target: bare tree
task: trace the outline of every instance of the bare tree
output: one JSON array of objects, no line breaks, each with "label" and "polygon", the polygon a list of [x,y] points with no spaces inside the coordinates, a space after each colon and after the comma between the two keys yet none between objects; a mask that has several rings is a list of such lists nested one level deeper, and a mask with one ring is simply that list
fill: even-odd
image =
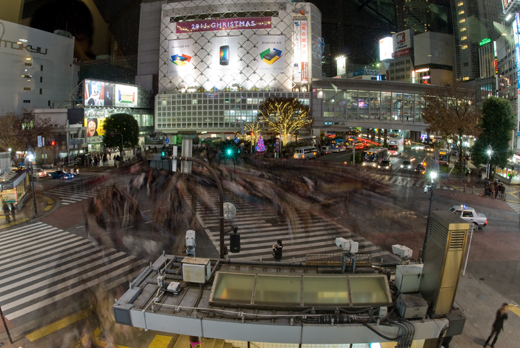
[{"label": "bare tree", "polygon": [[462,141],[462,137],[471,135],[475,136],[480,133],[479,121],[481,117],[481,111],[478,105],[478,95],[474,89],[469,89],[456,84],[451,86],[441,87],[437,88],[424,97],[422,116],[425,123],[428,124],[428,129],[433,132],[438,132],[444,137],[448,139],[452,139],[456,144],[458,140],[458,152],[460,167],[460,173],[462,173],[462,150],[463,146]]},{"label": "bare tree", "polygon": [[35,148],[37,145],[37,136],[50,137],[52,129],[50,118],[42,118],[35,115],[29,111],[24,111],[22,115],[18,115],[11,113],[0,117],[0,149],[6,151],[11,148],[13,154],[16,151],[26,151],[31,146]]},{"label": "bare tree", "polygon": [[312,125],[313,121],[309,107],[303,104],[295,98],[279,97],[270,97],[261,103],[260,106],[258,115],[260,121],[265,121],[267,128],[273,132],[280,135],[284,146],[287,144],[288,136],[305,127],[309,127]]}]

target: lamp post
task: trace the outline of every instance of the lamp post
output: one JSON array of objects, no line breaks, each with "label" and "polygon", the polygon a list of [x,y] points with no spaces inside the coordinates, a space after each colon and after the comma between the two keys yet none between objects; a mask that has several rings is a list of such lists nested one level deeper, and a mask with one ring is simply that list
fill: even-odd
[{"label": "lamp post", "polygon": [[490,164],[490,160],[493,153],[491,145],[488,145],[487,148],[486,152],[488,156],[487,169],[487,178],[489,181],[491,172]]},{"label": "lamp post", "polygon": [[110,131],[110,134],[112,138],[115,135],[120,135],[121,137],[121,148],[120,152],[121,160],[123,159],[123,135],[120,133],[115,133],[114,131]]},{"label": "lamp post", "polygon": [[34,216],[38,215],[37,214],[37,206],[36,202],[34,185],[33,166],[33,161],[35,157],[33,149],[31,145],[27,151],[27,159],[30,163],[30,172],[29,170],[30,179],[32,187],[32,191],[34,210]]},{"label": "lamp post", "polygon": [[425,252],[427,245],[428,241],[428,237],[430,225],[431,210],[433,198],[434,186],[435,180],[437,177],[437,172],[433,170],[430,174],[431,184],[425,187],[425,192],[430,192],[429,203],[429,209],[428,213],[426,231],[423,245],[422,254],[422,258],[424,264],[425,258]]}]

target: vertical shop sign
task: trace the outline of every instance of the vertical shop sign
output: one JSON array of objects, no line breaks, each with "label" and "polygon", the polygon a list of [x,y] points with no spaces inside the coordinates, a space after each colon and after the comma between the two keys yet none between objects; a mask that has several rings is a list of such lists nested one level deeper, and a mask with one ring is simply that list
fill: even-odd
[{"label": "vertical shop sign", "polygon": [[301,24],[301,81],[305,83],[309,82],[308,81],[308,47],[309,43],[307,21],[302,19]]},{"label": "vertical shop sign", "polygon": [[301,82],[301,47],[300,49],[301,41],[301,25],[300,21],[294,21],[293,32],[293,37],[294,47],[293,51],[294,53],[293,72],[293,76],[294,82]]}]

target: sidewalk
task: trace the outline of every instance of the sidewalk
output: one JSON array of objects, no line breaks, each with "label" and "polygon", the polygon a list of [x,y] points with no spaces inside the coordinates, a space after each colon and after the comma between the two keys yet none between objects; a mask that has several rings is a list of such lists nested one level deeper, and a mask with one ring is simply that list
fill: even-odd
[{"label": "sidewalk", "polygon": [[37,216],[35,216],[34,211],[34,205],[31,191],[26,194],[31,195],[25,204],[22,210],[15,215],[17,221],[14,221],[12,215],[10,217],[10,222],[8,223],[5,218],[5,216],[2,211],[0,218],[0,229],[4,229],[24,223],[36,218],[40,217],[52,209],[55,203],[53,199],[37,193],[36,198]]}]

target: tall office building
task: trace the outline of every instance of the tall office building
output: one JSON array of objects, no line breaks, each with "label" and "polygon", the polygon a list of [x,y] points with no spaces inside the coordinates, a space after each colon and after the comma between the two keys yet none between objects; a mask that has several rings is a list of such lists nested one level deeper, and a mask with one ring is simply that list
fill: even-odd
[{"label": "tall office building", "polygon": [[396,0],[396,16],[397,30],[402,31],[410,28],[414,33],[431,32],[429,31],[449,34],[452,32],[450,7],[450,0]]},{"label": "tall office building", "polygon": [[494,27],[493,22],[499,22],[502,15],[502,6],[500,0],[452,0],[451,4],[453,20],[453,27],[455,39],[456,69],[456,80],[461,81],[473,80],[480,77],[479,47],[481,42],[486,39],[496,39],[500,34]]}]

